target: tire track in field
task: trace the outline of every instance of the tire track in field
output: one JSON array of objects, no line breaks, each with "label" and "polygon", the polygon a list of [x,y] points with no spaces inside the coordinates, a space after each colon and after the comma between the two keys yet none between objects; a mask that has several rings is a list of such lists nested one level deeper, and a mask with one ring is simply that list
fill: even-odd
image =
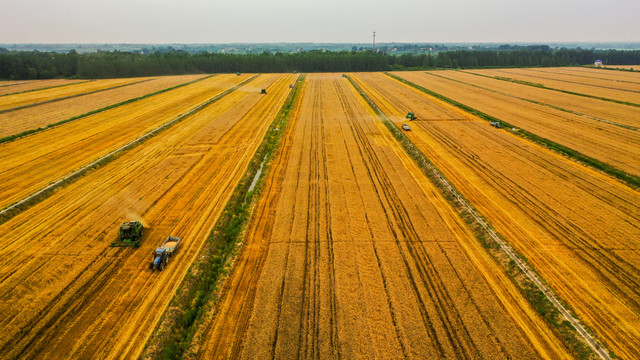
[{"label": "tire track in field", "polygon": [[[375,152],[368,140],[360,123],[350,119],[356,119],[355,112],[348,106],[345,94],[336,84],[336,89],[342,101],[343,109],[348,116],[352,130],[359,143],[363,158],[367,159],[369,176],[374,184],[377,183],[380,187],[377,191],[381,203],[386,203],[390,209],[384,208],[389,228],[392,232],[398,246],[414,289],[423,307],[421,311],[425,326],[430,326],[433,321],[440,321],[445,331],[447,339],[452,346],[457,358],[477,358],[481,355],[465,327],[459,313],[447,291],[438,272],[429,256],[420,245],[415,245],[420,242],[417,232],[413,227],[408,212],[402,203]],[[429,297],[436,302],[436,310],[438,314],[438,319],[429,318],[425,310],[426,299],[421,296],[418,287],[416,278],[420,279],[427,289]],[[434,344],[442,357],[446,356],[440,340],[435,340]],[[418,270],[418,274],[413,274],[409,262],[414,264]],[[402,249],[403,244],[407,247],[408,257]],[[400,243],[400,238],[407,239],[404,243]],[[395,231],[394,223],[399,230],[400,234]]]},{"label": "tire track in field", "polygon": [[[477,173],[479,178],[485,179],[484,174],[487,174],[488,182],[492,183],[491,187],[498,189],[504,189],[505,194],[517,194],[515,204],[525,214],[532,214],[531,221],[536,223],[540,230],[549,227],[552,235],[554,226],[561,226],[562,230],[555,230],[561,239],[578,236],[578,240],[587,242],[578,243],[579,248],[569,246],[570,251],[583,251],[586,253],[593,251],[611,252],[612,256],[617,257],[620,255],[615,253],[615,249],[606,249],[599,244],[595,238],[587,237],[585,240],[586,232],[576,223],[570,222],[576,219],[564,219],[561,213],[554,211],[550,204],[544,203],[544,198],[534,198],[535,195],[541,195],[535,191],[531,191],[531,185],[535,185],[535,179],[522,178],[514,180],[509,177],[510,172],[505,173],[499,166],[493,164],[505,164],[496,158],[494,162],[486,158],[482,159],[476,155],[474,147],[467,147],[463,144],[469,143],[474,144],[486,144],[487,148],[495,149],[496,153],[495,157],[500,157],[506,149],[518,152],[518,159],[523,159],[523,163],[515,166],[527,168],[527,163],[530,162],[532,166],[539,167],[551,173],[553,177],[557,177],[568,181],[575,180],[569,184],[582,189],[587,193],[606,194],[608,198],[611,191],[611,199],[603,200],[605,203],[618,206],[627,209],[631,214],[638,213],[638,208],[626,198],[621,197],[623,193],[613,194],[615,188],[611,187],[600,190],[605,183],[593,184],[591,180],[597,180],[599,177],[587,172],[586,176],[576,176],[579,169],[576,167],[570,166],[566,168],[559,167],[559,164],[551,162],[555,157],[544,157],[545,152],[538,151],[536,147],[530,147],[516,146],[519,140],[506,136],[498,136],[492,135],[493,130],[487,126],[483,126],[478,123],[459,124],[455,127],[442,125],[442,124],[425,122],[417,125],[418,128],[426,130],[424,133],[434,137],[436,143],[441,143],[443,148],[435,147],[431,150],[435,158],[439,158],[444,151],[451,152],[453,158],[462,158],[461,163],[474,168],[474,173]],[[486,199],[475,195],[473,190],[474,176],[464,172],[458,173],[460,171],[455,163],[449,164],[445,161],[444,164],[438,164],[451,173],[447,176],[454,178],[459,178],[462,174],[462,185],[458,182],[456,186],[464,188],[471,188],[470,192],[465,190],[465,196],[472,196],[473,200],[478,197],[476,204],[490,203],[491,194],[482,194]],[[561,291],[563,286],[571,288],[572,295],[564,299],[575,305],[583,306],[583,299],[575,299],[574,294],[581,298],[580,293],[571,281],[567,281],[567,277],[553,275],[546,280],[553,280],[559,287]],[[527,255],[530,259],[534,259],[545,258],[545,251],[548,257],[548,250],[543,239],[538,239],[534,237],[535,243],[526,245],[529,249]],[[632,267],[630,272],[630,268],[608,269],[611,271],[625,273],[622,276],[628,280],[627,276],[637,272],[637,268],[629,261],[624,261],[616,265],[614,260],[614,265],[623,266],[627,265]],[[477,133],[487,133],[485,142],[481,138],[475,139],[470,135],[460,137],[466,133],[463,130],[468,128],[475,129]],[[609,322],[612,317],[605,316],[600,318],[602,324],[597,319],[595,323],[598,328],[601,324],[611,329],[615,329],[617,325]],[[583,319],[591,318],[591,314],[602,314],[602,310],[587,305],[586,310],[588,316],[583,315]],[[503,225],[502,221],[508,222],[508,219],[499,219],[500,216],[508,218],[508,214],[498,212],[497,224]],[[626,336],[630,332],[616,331],[620,336],[624,336],[626,340],[618,339],[616,341],[623,341],[632,340]],[[569,266],[565,266],[557,271],[560,272],[575,272]],[[552,268],[559,264],[549,257],[548,265]],[[634,286],[635,279],[632,276],[631,282],[626,286]],[[523,234],[509,233],[517,239]],[[598,351],[601,356],[606,357],[596,345],[595,351]],[[503,146],[494,146],[491,141],[497,141]],[[637,287],[633,291],[627,292],[626,296],[632,296]],[[593,296],[593,292],[582,293],[582,295]],[[424,143],[428,145],[431,140],[425,140],[429,137],[425,137]],[[443,138],[439,138],[431,133],[438,133]],[[511,185],[510,182],[519,181],[515,186]],[[494,216],[489,209],[486,214]],[[547,221],[551,222],[553,226],[547,226]],[[420,136],[420,132],[416,132],[418,139]],[[568,185],[559,181],[559,185]],[[567,226],[563,225],[563,221],[567,221]],[[572,276],[578,279],[577,273]],[[465,156],[459,155],[455,156],[458,152]],[[511,138],[511,142],[504,143]],[[529,192],[525,189],[529,185]],[[630,318],[628,323],[634,322]],[[469,131],[468,134],[473,134],[473,131]],[[528,233],[525,237],[533,235]],[[516,230],[510,229],[507,225],[507,230]],[[572,205],[566,204],[567,208]],[[550,220],[544,218],[549,216]],[[483,151],[478,151],[481,155]],[[627,223],[631,224],[627,218]],[[619,199],[620,203],[615,202]],[[637,248],[634,252],[638,253]],[[396,111],[389,110],[393,113]],[[628,328],[629,324],[625,324]],[[566,295],[566,290],[563,290]],[[534,256],[532,252],[536,253]]]},{"label": "tire track in field", "polygon": [[[386,303],[388,307],[395,332],[396,338],[402,352],[403,358],[407,358],[408,356],[404,338],[401,334],[397,318],[396,310],[391,298],[388,276],[383,269],[380,250],[375,240],[370,243],[376,260],[376,265],[380,273],[385,296]],[[349,165],[349,167],[354,179],[358,177],[358,175],[354,167],[351,151],[346,141],[346,136],[342,136],[343,145],[346,150],[346,154]],[[366,220],[368,234],[371,239],[375,239],[371,224],[373,222],[368,213],[364,212],[365,222]],[[366,206],[363,197],[364,192],[359,182],[355,182],[358,190],[359,198],[360,202],[364,208]],[[351,125],[347,124],[348,129],[343,127],[343,122],[340,122],[339,125],[341,133],[351,133]],[[431,334],[435,335],[435,330]]]},{"label": "tire track in field", "polygon": [[[592,269],[603,282],[620,297],[625,299],[628,306],[632,306],[636,312],[640,312],[640,270],[624,258],[614,253],[602,249],[600,243],[582,228],[569,221],[549,205],[532,197],[522,185],[516,183],[488,164],[478,161],[473,154],[464,151],[455,145],[456,141],[451,135],[435,127],[430,127],[426,124],[419,124],[436,139],[456,153],[472,168],[489,180],[494,182],[497,187],[507,189],[508,193],[514,194],[521,201],[512,203],[526,213],[535,214],[538,219],[531,218],[545,228],[551,228],[553,233],[565,242],[572,253],[586,263],[591,265]],[[526,150],[519,150],[523,157],[534,163],[544,164],[548,161],[543,159],[540,153]],[[583,191],[593,193],[595,188],[606,193],[609,189],[602,189],[585,179],[578,179],[577,184]],[[558,167],[542,165],[549,171],[558,177],[567,178],[568,174],[560,173]],[[604,201],[613,206],[614,202],[608,199]],[[617,198],[625,203],[626,199]]]}]

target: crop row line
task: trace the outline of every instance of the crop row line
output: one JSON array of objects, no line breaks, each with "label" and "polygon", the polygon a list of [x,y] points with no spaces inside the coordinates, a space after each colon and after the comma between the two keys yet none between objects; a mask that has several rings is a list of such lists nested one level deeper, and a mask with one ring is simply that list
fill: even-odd
[{"label": "crop row line", "polygon": [[238,249],[237,244],[243,240],[244,230],[252,214],[254,200],[260,192],[274,156],[279,146],[294,109],[298,101],[305,76],[301,75],[269,127],[261,143],[251,159],[247,170],[235,188],[207,239],[198,259],[191,266],[187,274],[162,318],[171,317],[166,326],[159,325],[150,341],[159,341],[161,348],[152,354],[151,358],[181,359],[192,340],[197,327],[197,323],[203,316],[222,277],[229,268],[231,255]]},{"label": "crop row line", "polygon": [[153,96],[157,95],[185,86],[207,79],[216,75],[210,75],[181,84],[180,84],[135,98],[130,99],[114,104],[109,105],[83,114],[77,115],[65,120],[50,124],[34,129],[27,130],[20,133],[0,138],[0,144],[2,143],[11,141],[49,129],[92,115],[125,105]]},{"label": "crop row line", "polygon": [[[472,222],[479,226],[471,228],[484,247],[490,249],[495,248],[495,243],[531,283],[523,284],[515,280],[516,275],[510,267],[496,253],[489,251],[496,260],[505,267],[506,271],[515,284],[523,293],[528,302],[540,313],[545,320],[555,327],[560,327],[544,314],[549,306],[539,304],[538,294],[530,288],[534,287],[546,297],[556,311],[560,313],[573,327],[584,341],[601,359],[611,360],[610,356],[594,338],[590,335],[576,318],[565,307],[529,266],[523,261],[524,257],[509,246],[492,228],[484,218],[459,192],[440,171],[388,117],[377,105],[353,80],[350,76],[345,76],[358,92],[380,118],[384,124],[431,181],[445,193],[445,197],[468,223]],[[589,357],[579,345],[567,334],[573,330],[565,326],[565,331],[560,332],[565,341],[571,346],[575,352],[583,357]],[[493,240],[493,244],[486,242],[488,236]]]},{"label": "crop row line", "polygon": [[390,77],[415,88],[425,93],[455,106],[467,112],[485,120],[499,123],[504,130],[515,129],[518,131],[511,131],[512,133],[522,137],[552,150],[562,155],[572,159],[580,163],[605,173],[620,180],[630,187],[635,189],[640,188],[640,178],[636,176],[629,174],[608,164],[583,154],[577,151],[513,125],[505,121],[492,116],[449,98],[395,75],[385,72]]},{"label": "crop row line", "polygon": [[259,76],[255,75],[250,78],[230,88],[183,114],[150,131],[130,142],[66,176],[37,191],[23,199],[16,202],[0,211],[0,224],[4,222],[31,206],[49,196],[54,190],[74,181],[91,170],[101,167],[117,158],[125,152],[133,148],[191,115],[203,109],[212,103],[220,99]]}]

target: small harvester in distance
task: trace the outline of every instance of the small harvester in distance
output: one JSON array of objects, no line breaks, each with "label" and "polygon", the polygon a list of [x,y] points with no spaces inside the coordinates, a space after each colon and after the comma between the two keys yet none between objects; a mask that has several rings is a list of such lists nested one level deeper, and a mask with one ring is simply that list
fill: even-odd
[{"label": "small harvester in distance", "polygon": [[500,122],[496,121],[494,122],[490,122],[490,125],[496,128],[501,128],[501,126]]},{"label": "small harvester in distance", "polygon": [[290,83],[289,88],[293,88],[293,84],[291,84]]},{"label": "small harvester in distance", "polygon": [[157,270],[162,271],[167,264],[170,258],[176,253],[181,239],[178,237],[172,236],[168,236],[161,246],[157,248],[154,252],[154,260],[150,263],[149,268],[153,270]]},{"label": "small harvester in distance", "polygon": [[260,94],[267,94],[266,89],[261,89]]},{"label": "small harvester in distance", "polygon": [[236,72],[236,75],[239,76],[242,74],[240,72]]},{"label": "small harvester in distance", "polygon": [[406,118],[410,120],[411,121],[416,120],[417,118],[417,116],[412,112],[408,112],[408,115],[407,113]]},{"label": "small harvester in distance", "polygon": [[128,221],[120,225],[119,239],[111,243],[111,247],[121,247],[130,246],[139,247],[141,238],[143,234],[144,227],[140,221]]},{"label": "small harvester in distance", "polygon": [[411,129],[411,128],[408,124],[404,123],[403,122],[402,126],[401,126],[404,131],[410,131]]}]

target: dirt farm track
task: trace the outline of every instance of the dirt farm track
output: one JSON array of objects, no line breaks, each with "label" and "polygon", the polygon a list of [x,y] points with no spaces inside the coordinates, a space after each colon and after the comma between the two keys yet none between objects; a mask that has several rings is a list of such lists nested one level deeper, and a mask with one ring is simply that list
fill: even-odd
[{"label": "dirt farm track", "polygon": [[[203,250],[211,246],[211,233],[227,205],[242,180],[254,156],[266,141],[274,141],[273,155],[266,164],[245,225],[207,302],[179,305],[197,308],[197,318],[180,347],[180,357],[191,359],[391,358],[396,359],[636,359],[640,349],[640,76],[633,72],[583,68],[541,68],[334,74],[220,74],[97,80],[0,81],[0,322],[0,359],[156,359],[168,356],[160,345],[171,333],[175,296],[193,283],[192,265],[206,260]],[[500,249],[486,245],[479,229],[426,171],[416,155],[429,162],[544,283],[589,332],[599,353],[576,331],[540,307],[547,299],[539,297]],[[118,237],[121,222],[138,220],[146,227],[139,247],[110,247]],[[181,238],[180,246],[163,271],[149,269],[153,253],[169,234]],[[477,114],[510,124],[497,129]],[[287,116],[286,127],[272,128],[279,116]],[[418,116],[413,122],[405,117],[409,111]],[[52,190],[30,197],[53,183]],[[80,170],[80,175],[57,183]],[[412,130],[399,130],[406,122]]]}]

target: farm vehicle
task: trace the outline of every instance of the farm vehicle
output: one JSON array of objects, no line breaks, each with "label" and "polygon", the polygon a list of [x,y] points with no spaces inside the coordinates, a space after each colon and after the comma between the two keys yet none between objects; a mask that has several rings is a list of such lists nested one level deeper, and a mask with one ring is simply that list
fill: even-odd
[{"label": "farm vehicle", "polygon": [[416,120],[417,118],[417,116],[412,112],[408,112],[408,115],[407,113],[406,118],[410,120],[411,121]]},{"label": "farm vehicle", "polygon": [[141,238],[143,234],[144,227],[140,221],[129,221],[122,224],[121,223],[118,240],[111,243],[111,247],[121,247],[130,246],[139,247]]},{"label": "farm vehicle", "polygon": [[161,246],[157,248],[154,252],[154,260],[149,264],[149,268],[153,270],[157,270],[162,271],[167,264],[170,258],[176,253],[181,239],[178,237],[168,236]]}]

